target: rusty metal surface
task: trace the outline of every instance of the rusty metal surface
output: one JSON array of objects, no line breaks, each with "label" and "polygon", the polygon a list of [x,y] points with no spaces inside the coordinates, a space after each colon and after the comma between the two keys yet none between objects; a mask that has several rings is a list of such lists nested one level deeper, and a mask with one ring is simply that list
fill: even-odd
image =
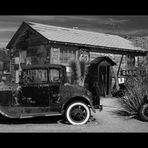
[{"label": "rusty metal surface", "polygon": [[[28,84],[24,86],[22,82],[21,85],[22,86],[18,88],[20,89],[12,89],[6,90],[0,91],[0,113],[4,115],[5,116],[12,118],[19,118],[25,116],[44,116],[50,114],[57,114],[62,113],[62,107],[72,98],[80,97],[87,100],[88,103],[92,108],[94,111],[91,101],[92,97],[90,93],[83,87],[76,85],[65,85],[65,81],[62,80],[64,80],[61,76],[60,81],[61,80],[60,84],[59,82],[51,83],[48,81],[44,84],[39,83],[35,85],[29,84],[28,82]],[[65,71],[65,67],[61,66],[57,65],[59,66],[55,66],[55,68],[59,68],[63,74],[62,77],[66,77]],[[36,67],[38,66],[33,67],[32,65],[32,68],[40,68],[45,67],[49,70],[51,66],[48,66],[43,65],[43,66]],[[16,106],[16,100],[18,100],[18,104]],[[29,70],[31,67],[28,67]],[[26,70],[28,69],[23,69]]]}]

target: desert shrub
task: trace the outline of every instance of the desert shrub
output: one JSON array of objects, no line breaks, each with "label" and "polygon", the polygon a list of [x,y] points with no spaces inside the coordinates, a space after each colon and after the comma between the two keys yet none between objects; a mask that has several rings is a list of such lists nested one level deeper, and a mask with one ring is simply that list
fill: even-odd
[{"label": "desert shrub", "polygon": [[78,82],[79,80],[80,74],[80,70],[78,66],[78,62],[77,61],[71,60],[69,63],[69,65],[71,69],[71,83],[73,84]]},{"label": "desert shrub", "polygon": [[138,117],[139,116],[139,112],[140,108],[143,104],[148,103],[148,76],[146,75],[139,75],[135,76],[131,76],[126,79],[125,86],[126,86],[125,95],[117,100],[119,101],[119,102],[122,108],[127,115],[132,116]]}]

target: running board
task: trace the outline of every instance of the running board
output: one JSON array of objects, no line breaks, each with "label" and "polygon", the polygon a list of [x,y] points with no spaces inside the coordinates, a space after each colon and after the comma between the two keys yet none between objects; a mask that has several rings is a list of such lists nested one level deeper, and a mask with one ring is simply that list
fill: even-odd
[{"label": "running board", "polygon": [[37,114],[39,115],[35,114],[32,115],[24,114],[21,116],[20,117],[21,119],[26,118],[40,117],[47,116],[58,116],[63,114]]}]

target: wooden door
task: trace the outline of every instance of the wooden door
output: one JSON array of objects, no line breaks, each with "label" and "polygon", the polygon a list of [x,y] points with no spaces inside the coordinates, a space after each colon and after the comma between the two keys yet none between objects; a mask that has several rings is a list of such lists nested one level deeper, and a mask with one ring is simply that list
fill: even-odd
[{"label": "wooden door", "polygon": [[107,69],[105,65],[99,65],[98,70],[98,77],[99,87],[100,91],[99,89],[100,95],[101,96],[105,96],[106,94],[106,87],[107,87],[106,83],[107,79],[106,80],[107,76],[106,77],[107,73]]},{"label": "wooden door", "polygon": [[106,95],[110,95],[111,91],[110,93],[111,89],[111,83],[112,77],[110,69],[110,67],[111,66],[107,65],[107,73],[106,77],[107,75],[106,80],[107,78],[106,87],[107,85],[106,90]]},{"label": "wooden door", "polygon": [[108,65],[99,65],[98,68],[98,79],[100,95],[103,96],[109,95],[110,93],[111,83],[110,79],[111,81],[110,77],[111,79],[110,66]]}]

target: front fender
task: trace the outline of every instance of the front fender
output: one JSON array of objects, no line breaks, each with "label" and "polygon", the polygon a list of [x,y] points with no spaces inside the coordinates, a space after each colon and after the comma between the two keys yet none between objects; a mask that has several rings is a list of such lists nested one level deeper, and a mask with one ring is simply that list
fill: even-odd
[{"label": "front fender", "polygon": [[88,97],[84,95],[82,96],[75,96],[70,98],[65,102],[63,104],[61,108],[61,113],[63,114],[65,110],[69,104],[75,101],[82,101],[88,104],[89,106],[90,104],[90,107],[94,113],[96,113],[95,109],[92,103]]},{"label": "front fender", "polygon": [[94,113],[96,113],[96,111],[92,103],[88,97],[84,95],[83,96],[86,100],[87,98],[87,102],[88,101],[91,108]]}]

